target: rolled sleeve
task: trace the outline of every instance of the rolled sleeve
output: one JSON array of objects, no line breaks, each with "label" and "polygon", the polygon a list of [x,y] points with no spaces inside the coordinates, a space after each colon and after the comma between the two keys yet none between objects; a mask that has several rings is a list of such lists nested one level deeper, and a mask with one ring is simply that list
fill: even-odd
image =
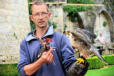
[{"label": "rolled sleeve", "polygon": [[28,64],[29,63],[27,59],[27,57],[26,53],[27,55],[25,47],[26,44],[25,44],[23,40],[20,45],[20,59],[17,66],[19,75],[22,76],[26,76],[26,75],[24,71],[24,66]]},{"label": "rolled sleeve", "polygon": [[63,36],[61,41],[61,45],[62,57],[63,59],[62,64],[63,64],[65,69],[68,70],[68,69],[76,60],[75,56],[73,55],[75,55],[71,44],[68,38],[64,35]]}]

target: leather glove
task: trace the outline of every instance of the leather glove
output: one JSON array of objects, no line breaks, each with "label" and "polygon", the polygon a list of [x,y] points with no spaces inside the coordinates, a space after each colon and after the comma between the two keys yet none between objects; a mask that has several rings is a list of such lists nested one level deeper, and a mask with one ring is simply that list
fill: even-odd
[{"label": "leather glove", "polygon": [[69,76],[84,76],[86,73],[88,69],[89,65],[89,64],[85,58],[81,57],[81,58],[85,61],[81,63],[77,60],[74,64],[73,62],[73,66],[72,64],[68,71]]}]

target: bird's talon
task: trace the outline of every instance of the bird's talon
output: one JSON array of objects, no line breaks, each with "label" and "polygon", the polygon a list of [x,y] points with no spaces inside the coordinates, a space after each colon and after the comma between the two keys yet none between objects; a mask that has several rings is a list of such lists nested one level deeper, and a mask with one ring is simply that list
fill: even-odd
[{"label": "bird's talon", "polygon": [[80,63],[78,64],[84,63],[84,59],[82,58],[78,58],[76,62],[76,63]]}]

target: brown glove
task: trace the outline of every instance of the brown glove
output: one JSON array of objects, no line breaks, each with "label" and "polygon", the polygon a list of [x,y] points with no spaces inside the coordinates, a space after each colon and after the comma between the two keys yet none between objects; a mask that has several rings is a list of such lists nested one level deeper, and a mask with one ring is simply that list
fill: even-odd
[{"label": "brown glove", "polygon": [[82,57],[80,58],[83,58],[84,62],[80,63],[78,62],[80,61],[76,61],[69,69],[68,72],[69,76],[84,76],[86,73],[88,69],[89,65],[89,64],[86,59]]}]

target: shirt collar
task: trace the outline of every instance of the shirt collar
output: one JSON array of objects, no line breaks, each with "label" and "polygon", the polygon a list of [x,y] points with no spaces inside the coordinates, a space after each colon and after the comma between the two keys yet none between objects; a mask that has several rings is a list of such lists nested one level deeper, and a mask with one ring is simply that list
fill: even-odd
[{"label": "shirt collar", "polygon": [[[34,30],[30,32],[25,39],[26,41],[30,41],[36,39],[38,39],[34,34],[36,30]],[[45,38],[46,37],[54,34],[54,30],[52,25],[50,25],[47,31],[42,38]]]}]

